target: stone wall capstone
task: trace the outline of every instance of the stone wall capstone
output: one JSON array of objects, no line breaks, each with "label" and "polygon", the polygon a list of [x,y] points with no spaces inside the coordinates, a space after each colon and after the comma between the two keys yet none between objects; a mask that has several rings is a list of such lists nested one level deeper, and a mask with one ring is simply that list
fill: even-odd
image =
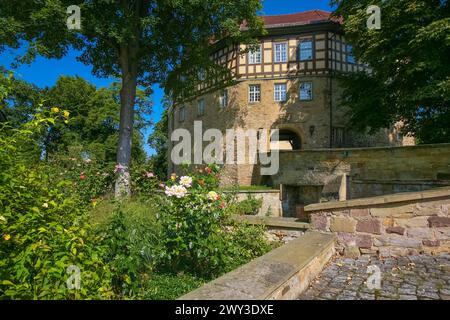
[{"label": "stone wall capstone", "polygon": [[[306,186],[320,186],[324,192],[335,182],[338,177],[346,177],[346,199],[352,199],[392,194],[396,193],[420,191],[450,185],[450,144],[436,144],[434,145],[427,145],[400,147],[363,148],[349,149],[328,149],[318,150],[284,151],[280,152],[280,168],[278,174],[269,177],[273,185]],[[339,192],[338,188],[334,187],[335,191]],[[318,198],[316,202],[320,202]]]},{"label": "stone wall capstone", "polygon": [[384,256],[400,256],[424,253],[433,254],[444,252],[450,252],[450,188],[440,188],[433,190],[401,194],[340,202],[332,203],[310,205],[304,208],[310,215],[311,227],[316,230],[335,233],[337,237],[337,249],[342,253],[350,252],[354,255],[354,248],[358,248],[362,254],[369,253]]}]

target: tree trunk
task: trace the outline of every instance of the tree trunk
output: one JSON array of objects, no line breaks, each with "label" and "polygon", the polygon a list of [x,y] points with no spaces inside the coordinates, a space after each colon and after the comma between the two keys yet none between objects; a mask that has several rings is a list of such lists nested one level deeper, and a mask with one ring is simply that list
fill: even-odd
[{"label": "tree trunk", "polygon": [[136,1],[132,4],[125,0],[121,0],[122,6],[127,15],[131,13],[134,17],[130,22],[133,29],[133,36],[129,40],[119,44],[118,51],[120,65],[122,77],[122,87],[120,93],[121,106],[119,132],[119,140],[117,154],[117,178],[115,188],[115,198],[131,197],[131,180],[130,171],[132,142],[134,118],[134,108],[136,95],[138,76],[138,63],[139,41],[141,30],[140,24],[143,12],[144,4],[143,0]]},{"label": "tree trunk", "polygon": [[117,154],[117,165],[116,169],[117,173],[117,177],[115,187],[115,197],[118,198],[129,197],[131,194],[131,179],[130,174],[131,154],[134,118],[134,110],[137,82],[137,72],[135,56],[133,50],[130,50],[128,46],[121,48],[120,56],[122,72],[122,87],[120,92],[121,108],[120,113],[119,140]]}]

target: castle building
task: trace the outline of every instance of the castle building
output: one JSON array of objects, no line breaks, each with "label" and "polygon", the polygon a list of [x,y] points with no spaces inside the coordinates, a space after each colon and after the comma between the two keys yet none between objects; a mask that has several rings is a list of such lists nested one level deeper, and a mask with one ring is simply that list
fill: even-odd
[{"label": "castle building", "polygon": [[[340,23],[331,17],[331,12],[315,10],[298,13],[263,17],[267,34],[259,38],[259,47],[244,54],[239,53],[246,49],[244,45],[228,46],[218,46],[213,55],[214,60],[225,63],[233,75],[235,82],[227,88],[214,91],[202,90],[194,97],[169,109],[169,136],[175,129],[183,128],[193,133],[194,121],[202,121],[203,129],[214,128],[224,131],[231,128],[279,130],[279,148],[283,150],[303,150],[351,147],[399,146],[412,142],[398,134],[396,129],[381,131],[373,135],[358,134],[349,128],[347,110],[340,106],[342,91],[337,75],[341,72],[353,72],[367,70],[367,66],[357,62],[352,52],[352,45],[346,41]],[[255,166],[250,164],[225,165],[223,183],[228,184],[247,185],[263,183],[262,177],[255,172]],[[176,172],[179,168],[169,160],[169,172]],[[169,154],[174,145],[173,141],[169,148]]]}]

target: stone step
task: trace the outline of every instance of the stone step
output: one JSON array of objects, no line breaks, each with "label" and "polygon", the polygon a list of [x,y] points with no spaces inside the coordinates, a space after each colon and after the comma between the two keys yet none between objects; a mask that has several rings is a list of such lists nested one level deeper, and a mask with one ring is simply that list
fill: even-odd
[{"label": "stone step", "polygon": [[305,235],[256,259],[245,265],[179,298],[179,300],[258,300],[281,299],[296,299],[303,291],[307,289],[310,283],[322,270],[326,264],[334,254],[335,235],[316,232],[307,232]]},{"label": "stone step", "polygon": [[245,222],[256,225],[266,225],[270,229],[285,229],[302,230],[306,230],[311,228],[309,223],[299,221],[299,219],[295,218],[270,217],[242,215],[234,215],[233,218],[238,221]]}]

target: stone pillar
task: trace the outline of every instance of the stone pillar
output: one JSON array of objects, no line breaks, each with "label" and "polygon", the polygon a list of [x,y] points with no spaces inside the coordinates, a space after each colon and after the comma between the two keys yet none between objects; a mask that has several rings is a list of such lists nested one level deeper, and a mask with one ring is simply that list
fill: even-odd
[{"label": "stone pillar", "polygon": [[348,196],[348,186],[347,175],[345,172],[341,177],[341,182],[339,190],[339,201],[346,201]]}]

